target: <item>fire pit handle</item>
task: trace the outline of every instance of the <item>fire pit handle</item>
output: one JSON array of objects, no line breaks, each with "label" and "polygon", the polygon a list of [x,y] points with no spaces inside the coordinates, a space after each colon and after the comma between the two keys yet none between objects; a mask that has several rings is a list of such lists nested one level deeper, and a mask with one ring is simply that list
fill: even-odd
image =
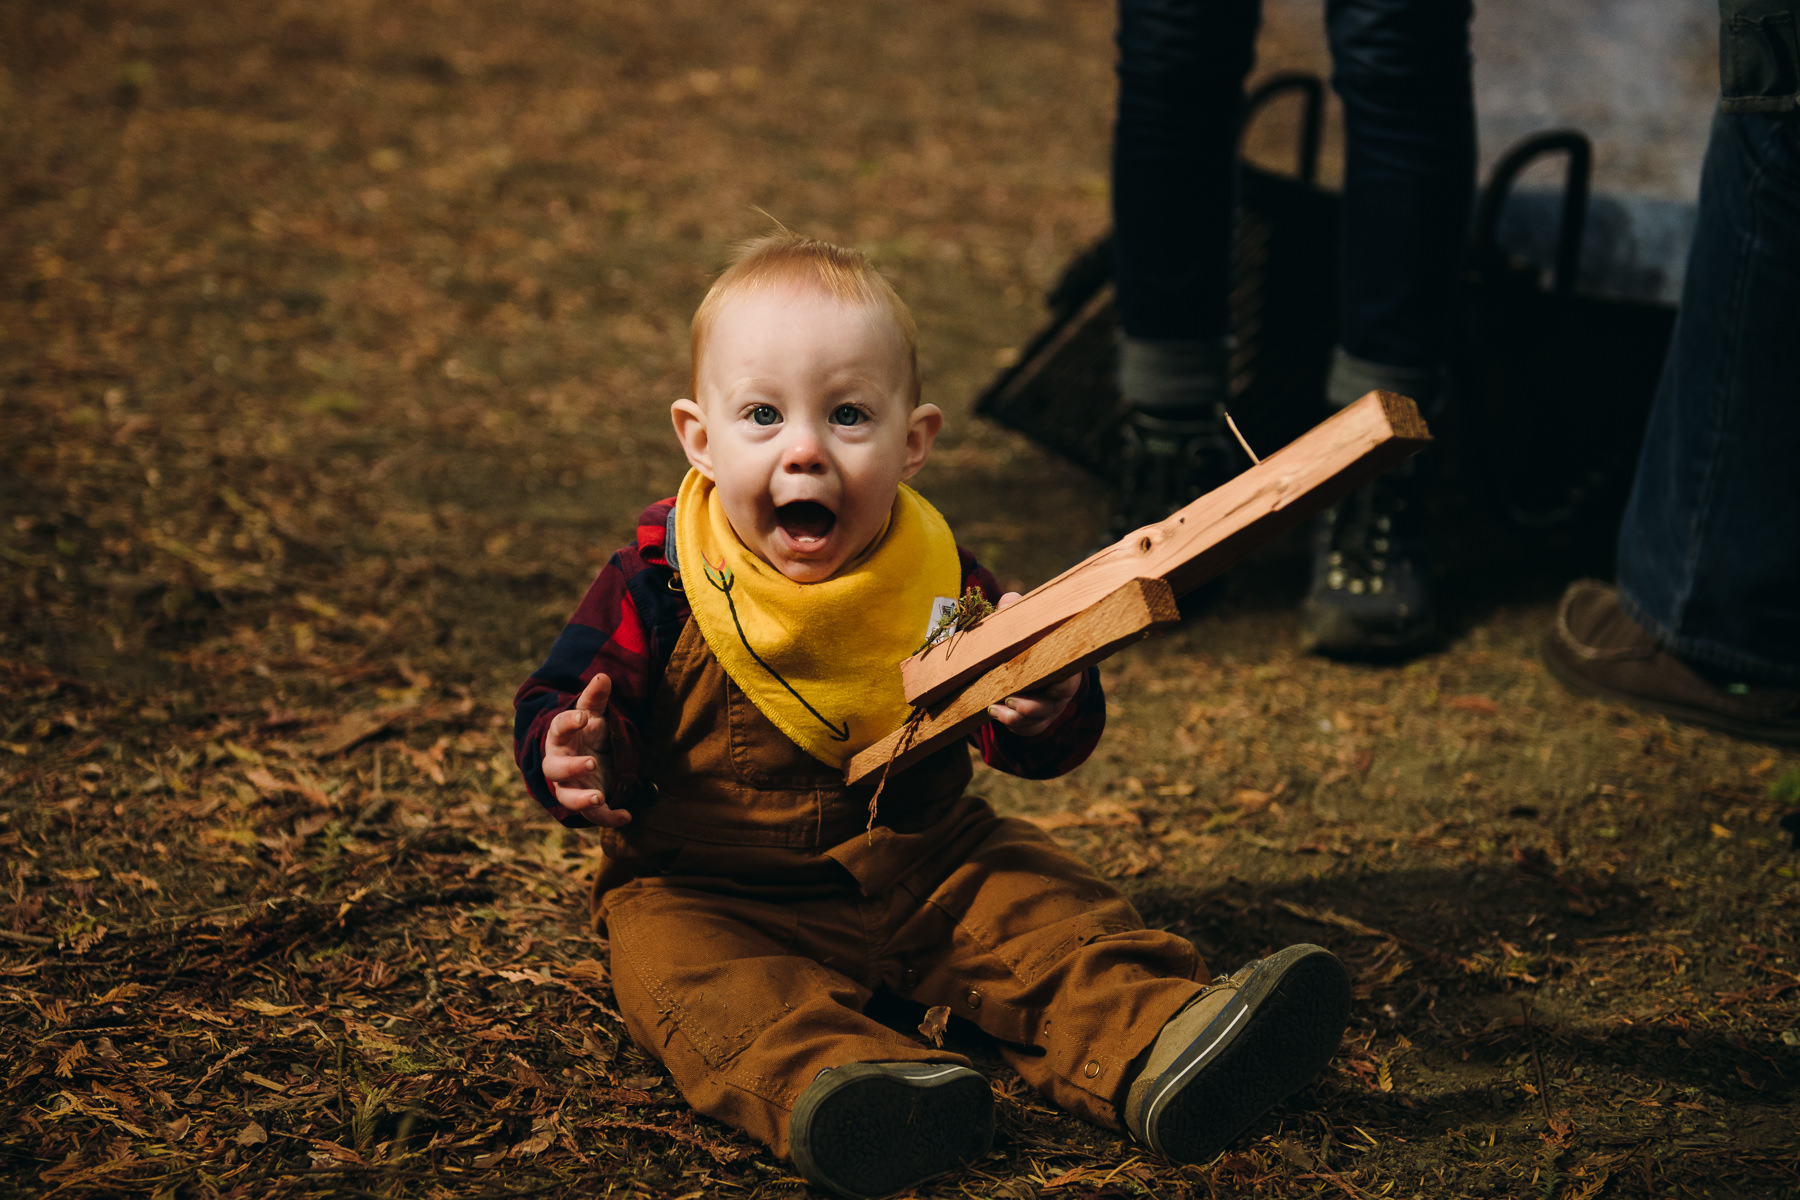
[{"label": "fire pit handle", "polygon": [[1568,157],[1552,286],[1557,296],[1567,296],[1574,286],[1583,243],[1591,180],[1592,148],[1588,137],[1576,130],[1564,129],[1543,132],[1521,141],[1501,158],[1481,194],[1477,212],[1474,248],[1475,261],[1484,274],[1499,265],[1498,225],[1515,182],[1526,167],[1544,155],[1563,151]]}]

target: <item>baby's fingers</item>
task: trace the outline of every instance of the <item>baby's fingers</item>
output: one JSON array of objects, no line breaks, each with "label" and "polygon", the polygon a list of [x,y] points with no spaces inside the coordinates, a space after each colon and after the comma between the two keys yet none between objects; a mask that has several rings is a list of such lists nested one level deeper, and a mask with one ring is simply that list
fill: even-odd
[{"label": "baby's fingers", "polygon": [[1017,730],[1038,724],[1059,710],[1059,706],[1050,705],[1026,695],[1015,695],[997,704],[989,706],[988,713],[996,722],[1008,728]]},{"label": "baby's fingers", "polygon": [[628,824],[632,818],[628,812],[609,807],[603,793],[599,790],[558,787],[554,789],[557,803],[570,812],[582,813],[590,822],[606,827],[617,828]]},{"label": "baby's fingers", "polygon": [[597,757],[592,755],[547,753],[542,760],[542,769],[545,780],[551,784],[582,788],[598,788],[601,782],[600,763]]},{"label": "baby's fingers", "polygon": [[575,710],[600,716],[606,712],[610,702],[611,681],[609,676],[602,672],[596,674],[589,680],[576,702]]},{"label": "baby's fingers", "polygon": [[1020,696],[1049,702],[1060,705],[1072,699],[1080,688],[1081,678],[1080,673],[1074,673],[1038,686],[1020,694]]},{"label": "baby's fingers", "polygon": [[553,754],[592,754],[604,751],[608,743],[608,728],[605,716],[575,707],[557,714],[552,719],[546,735],[546,752]]}]

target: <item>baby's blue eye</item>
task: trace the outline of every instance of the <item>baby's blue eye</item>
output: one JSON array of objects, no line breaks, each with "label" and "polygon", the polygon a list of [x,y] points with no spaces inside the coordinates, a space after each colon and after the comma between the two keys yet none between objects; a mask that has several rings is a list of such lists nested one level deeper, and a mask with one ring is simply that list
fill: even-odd
[{"label": "baby's blue eye", "polygon": [[832,423],[845,426],[853,426],[864,422],[867,418],[867,414],[854,405],[845,404],[837,407],[831,415]]},{"label": "baby's blue eye", "polygon": [[760,426],[770,426],[780,421],[780,413],[774,408],[766,403],[754,407],[749,414],[752,422]]}]

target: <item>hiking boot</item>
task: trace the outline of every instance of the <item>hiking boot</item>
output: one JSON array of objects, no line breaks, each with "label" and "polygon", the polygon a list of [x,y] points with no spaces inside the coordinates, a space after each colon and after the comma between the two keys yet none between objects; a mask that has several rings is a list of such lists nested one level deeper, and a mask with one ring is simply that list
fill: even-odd
[{"label": "hiking boot", "polygon": [[1143,526],[1160,521],[1238,473],[1240,452],[1228,432],[1222,404],[1194,411],[1201,415],[1169,416],[1134,410],[1123,425],[1116,496],[1108,531],[1115,540]]},{"label": "hiking boot", "polygon": [[1616,589],[1592,579],[1572,583],[1561,598],[1555,622],[1540,644],[1541,658],[1551,674],[1570,688],[1751,740],[1800,745],[1800,689],[1755,685],[1720,677],[1709,668],[1691,666],[1661,644],[1623,610]]},{"label": "hiking boot", "polygon": [[801,1096],[790,1118],[789,1139],[793,1164],[809,1182],[851,1200],[870,1200],[908,1189],[929,1178],[983,1158],[991,1147],[995,1125],[992,1095],[987,1079],[969,1068],[947,1063],[855,1063],[823,1071]]},{"label": "hiking boot", "polygon": [[1122,1119],[1138,1140],[1176,1163],[1201,1163],[1215,1157],[1271,1107],[1311,1082],[1335,1054],[1348,1020],[1350,981],[1340,961],[1321,947],[1304,944],[1289,947],[1213,983],[1168,1022],[1147,1053],[1144,1066],[1128,1090]]},{"label": "hiking boot", "polygon": [[1438,632],[1426,561],[1424,475],[1413,460],[1370,482],[1320,516],[1313,533],[1311,583],[1302,607],[1302,639],[1306,649],[1338,658],[1390,658],[1417,652],[1435,641]]}]

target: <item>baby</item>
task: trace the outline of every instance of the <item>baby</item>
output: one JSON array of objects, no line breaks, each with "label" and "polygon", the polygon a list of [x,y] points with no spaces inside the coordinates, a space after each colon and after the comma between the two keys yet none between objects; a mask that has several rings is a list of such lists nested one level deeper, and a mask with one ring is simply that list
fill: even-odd
[{"label": "baby", "polygon": [[[892,288],[854,251],[783,233],[748,244],[705,296],[692,324],[692,398],[673,403],[674,428],[691,466],[677,496],[645,509],[634,540],[606,564],[543,664],[516,695],[516,755],[532,793],[565,825],[598,827],[605,858],[594,888],[594,917],[608,932],[617,1005],[633,1038],[659,1058],[693,1107],[762,1139],[813,1183],[846,1197],[882,1197],[987,1154],[995,1128],[990,1087],[964,1057],[864,1015],[877,991],[950,1012],[985,1031],[1017,1073],[1057,1105],[1183,1163],[1209,1160],[1276,1102],[1308,1083],[1335,1053],[1348,1017],[1349,983],[1340,962],[1318,946],[1291,946],[1225,977],[1210,977],[1189,941],[1146,926],[1119,891],[1029,823],[1001,817],[966,788],[972,774],[967,746],[952,745],[888,779],[871,822],[872,786],[843,784],[844,763],[907,718],[898,664],[921,645],[937,613],[972,586],[1004,607],[993,576],[956,545],[941,515],[905,482],[926,460],[944,417],[920,399],[914,321]],[[1105,723],[1099,676],[1091,669],[997,705],[971,741],[988,765],[1031,779],[1060,775],[1088,757]]]}]

